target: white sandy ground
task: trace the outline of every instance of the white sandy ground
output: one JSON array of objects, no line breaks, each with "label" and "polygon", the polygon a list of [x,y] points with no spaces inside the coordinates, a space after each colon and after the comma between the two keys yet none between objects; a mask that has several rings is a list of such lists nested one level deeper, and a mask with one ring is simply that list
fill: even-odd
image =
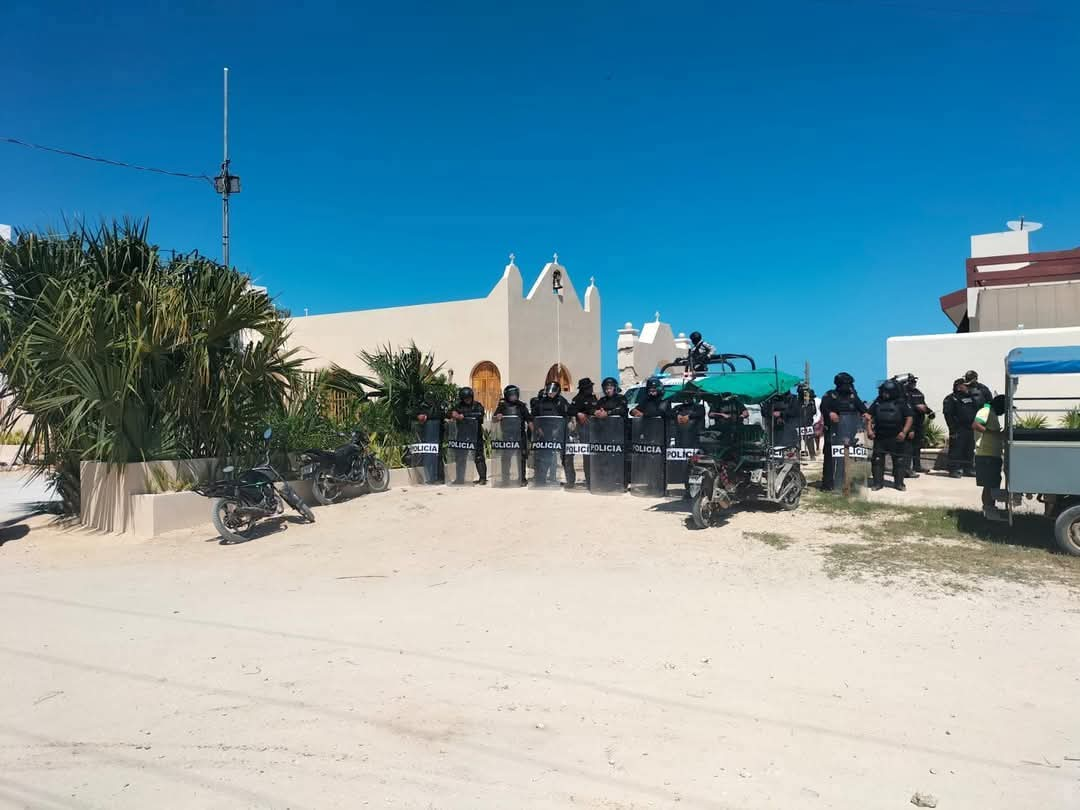
[{"label": "white sandy ground", "polygon": [[[822,573],[819,544],[836,539],[819,529],[839,518],[812,513],[741,512],[724,527],[690,532],[680,505],[544,491],[400,489],[320,510],[315,526],[289,522],[244,545],[221,546],[209,528],[142,543],[39,528],[0,549],[0,807],[93,808],[906,808],[915,790],[935,794],[941,808],[1079,808],[1080,754],[1080,600],[1064,589],[987,583],[978,593],[831,580]],[[742,531],[783,531],[799,541],[783,551],[742,535]]]}]

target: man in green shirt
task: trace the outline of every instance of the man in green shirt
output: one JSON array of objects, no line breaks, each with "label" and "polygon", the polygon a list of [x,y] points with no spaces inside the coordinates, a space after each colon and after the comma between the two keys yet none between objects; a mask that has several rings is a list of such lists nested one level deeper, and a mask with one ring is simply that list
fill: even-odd
[{"label": "man in green shirt", "polygon": [[1004,440],[1000,417],[1005,413],[1006,401],[1004,395],[998,395],[979,409],[972,426],[976,436],[975,466],[976,484],[982,487],[983,516],[990,520],[1003,521],[1005,517],[995,504],[995,491],[1000,489]]}]

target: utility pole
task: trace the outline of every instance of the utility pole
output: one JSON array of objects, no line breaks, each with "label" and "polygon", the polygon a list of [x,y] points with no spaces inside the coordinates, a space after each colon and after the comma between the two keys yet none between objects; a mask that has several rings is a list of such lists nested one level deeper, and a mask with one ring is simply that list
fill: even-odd
[{"label": "utility pole", "polygon": [[228,142],[228,87],[229,69],[225,66],[224,71],[223,137],[223,157],[220,175],[215,178],[215,190],[222,195],[222,262],[227,268],[230,264],[230,246],[229,203],[230,194],[240,193],[240,177],[229,174],[230,164]]}]

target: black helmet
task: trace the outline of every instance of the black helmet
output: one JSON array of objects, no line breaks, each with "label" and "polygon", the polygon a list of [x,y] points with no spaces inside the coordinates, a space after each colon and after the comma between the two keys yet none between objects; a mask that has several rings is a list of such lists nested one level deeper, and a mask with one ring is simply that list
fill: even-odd
[{"label": "black helmet", "polygon": [[579,379],[577,386],[579,391],[586,390],[590,390],[594,387],[594,383],[589,377]]},{"label": "black helmet", "polygon": [[692,344],[696,345],[702,341],[702,337],[701,333],[697,331],[693,331],[690,335],[690,339]]},{"label": "black helmet", "polygon": [[855,379],[848,372],[841,372],[834,376],[834,386],[849,385],[853,385]]},{"label": "black helmet", "polygon": [[899,384],[895,380],[887,379],[880,384],[878,391],[880,397],[884,399],[889,400],[897,398],[900,392]]},{"label": "black helmet", "polygon": [[510,384],[505,387],[503,393],[504,399],[511,401],[518,399],[520,395],[520,390],[518,386]]},{"label": "black helmet", "polygon": [[550,397],[553,397],[557,395],[561,392],[561,387],[559,383],[555,381],[550,381],[545,386],[543,393]]},{"label": "black helmet", "polygon": [[654,376],[647,379],[645,386],[645,390],[646,394],[662,393],[662,389],[663,387],[660,380]]},{"label": "black helmet", "polygon": [[601,386],[602,390],[607,388],[610,385],[617,393],[619,388],[617,380],[610,376],[603,379]]},{"label": "black helmet", "polygon": [[459,397],[461,401],[465,401],[470,400],[474,398],[474,390],[470,387],[466,386],[459,389]]}]

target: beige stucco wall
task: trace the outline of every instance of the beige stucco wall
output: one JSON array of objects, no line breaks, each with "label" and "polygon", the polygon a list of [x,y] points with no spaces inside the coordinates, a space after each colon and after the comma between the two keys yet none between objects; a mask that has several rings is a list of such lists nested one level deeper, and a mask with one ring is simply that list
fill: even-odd
[{"label": "beige stucco wall", "polygon": [[[887,370],[889,375],[908,372],[915,374],[931,408],[939,411],[943,399],[951,392],[953,381],[970,369],[977,370],[982,382],[998,393],[1004,393],[1005,381],[1004,364],[1006,355],[1014,348],[1068,345],[1080,345],[1080,327],[1068,328],[1017,330],[971,333],[894,337],[887,340]],[[1023,377],[1021,397],[1068,395],[1080,396],[1077,383],[1069,377]],[[1064,403],[1046,403],[1045,411],[1055,422]],[[872,397],[872,390],[863,390],[864,397]]]},{"label": "beige stucco wall", "polygon": [[413,342],[424,351],[431,351],[458,385],[468,385],[473,367],[484,360],[496,364],[504,385],[514,381],[530,396],[543,384],[546,371],[555,363],[558,352],[555,337],[557,298],[551,292],[551,272],[557,267],[562,271],[564,290],[558,313],[562,362],[575,378],[600,374],[600,296],[594,284],[589,286],[583,300],[579,299],[567,268],[548,262],[526,294],[519,268],[511,261],[486,298],[291,318],[289,348],[296,348],[307,359],[304,367],[313,370],[336,364],[361,374],[368,371],[357,355],[389,344],[396,349]]},{"label": "beige stucco wall", "polygon": [[182,477],[196,482],[210,478],[218,463],[215,459],[195,459],[180,461],[160,461],[115,465],[99,462],[82,462],[80,466],[80,522],[84,527],[106,532],[123,533],[133,529],[133,505],[131,496],[149,493],[153,488],[154,477],[151,470],[158,469],[173,480]]}]

